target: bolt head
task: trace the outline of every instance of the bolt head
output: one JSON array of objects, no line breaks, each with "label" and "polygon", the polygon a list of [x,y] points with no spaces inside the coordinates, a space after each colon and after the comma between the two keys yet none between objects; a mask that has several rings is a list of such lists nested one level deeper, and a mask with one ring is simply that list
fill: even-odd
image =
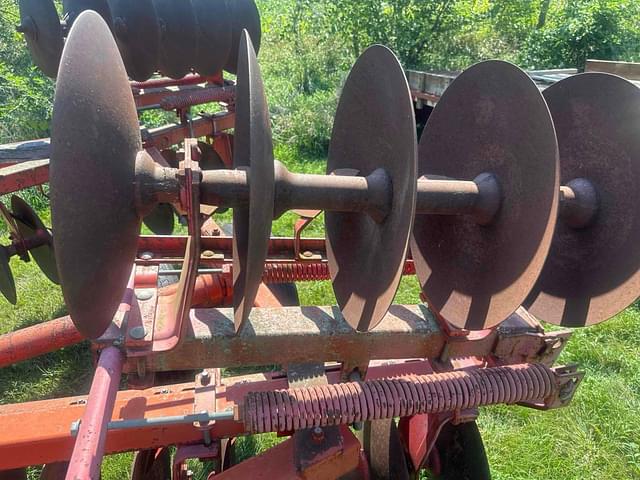
[{"label": "bolt head", "polygon": [[137,326],[132,328],[129,332],[129,336],[133,339],[137,340],[141,340],[145,338],[147,334],[146,329],[142,326]]},{"label": "bolt head", "polygon": [[306,251],[302,253],[303,257],[307,258],[311,258],[313,255],[314,254],[310,251]]},{"label": "bolt head", "polygon": [[137,290],[136,293],[136,298],[140,301],[147,301],[154,297],[154,291],[151,289],[144,289],[142,290]]},{"label": "bolt head", "polygon": [[324,441],[324,432],[322,428],[320,427],[314,427],[311,433],[312,441],[317,444],[318,444]]},{"label": "bolt head", "polygon": [[154,258],[154,254],[151,252],[150,252],[146,251],[148,252],[144,252],[140,255],[140,259],[147,261],[151,260]]},{"label": "bolt head", "polygon": [[203,370],[200,375],[201,383],[204,385],[208,385],[211,379],[211,376],[208,370]]}]

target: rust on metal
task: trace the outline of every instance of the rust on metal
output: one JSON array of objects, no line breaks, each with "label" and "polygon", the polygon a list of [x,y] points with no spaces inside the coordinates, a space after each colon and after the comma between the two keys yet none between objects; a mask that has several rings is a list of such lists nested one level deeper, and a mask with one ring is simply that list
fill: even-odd
[{"label": "rust on metal", "polygon": [[67,24],[67,28],[70,28],[80,14],[86,10],[91,10],[99,14],[109,26],[112,29],[112,19],[111,10],[109,6],[108,0],[63,0],[63,12],[66,17]]},{"label": "rust on metal", "polygon": [[369,331],[381,321],[393,300],[401,277],[414,215],[416,192],[416,144],[415,121],[407,82],[398,60],[386,47],[374,46],[365,51],[355,64],[344,86],[335,119],[328,158],[327,173],[346,168],[358,170],[360,176],[368,176],[377,171],[385,174],[387,187],[392,193],[387,215],[380,219],[361,213],[325,212],[327,254],[337,301],[349,324],[361,331]]},{"label": "rust on metal", "polygon": [[222,70],[230,53],[232,41],[231,32],[231,22],[229,2],[225,0],[191,0],[197,24],[197,47],[194,66],[196,71],[202,75],[214,75]]},{"label": "rust on metal", "polygon": [[235,0],[229,3],[229,11],[231,23],[231,45],[229,55],[224,68],[227,71],[233,74],[237,74],[239,47],[243,30],[247,30],[257,55],[259,53],[261,41],[261,26],[260,15],[256,4],[254,0]]},{"label": "rust on metal", "polygon": [[11,198],[11,205],[12,213],[19,231],[22,238],[32,240],[37,238],[41,241],[32,243],[31,248],[28,249],[30,254],[34,259],[41,270],[52,282],[58,284],[59,280],[53,247],[53,242],[51,234],[34,210],[20,197],[13,195]]},{"label": "rust on metal", "polygon": [[636,300],[640,289],[640,245],[637,240],[640,233],[640,224],[636,220],[640,206],[640,192],[637,187],[640,176],[640,135],[640,89],[632,83],[617,76],[601,73],[588,73],[567,78],[546,89],[544,95],[554,120],[560,152],[560,170],[562,183],[569,186],[590,185],[595,191],[598,212],[589,215],[586,223],[575,225],[563,206],[549,255],[539,280],[526,302],[533,314],[548,322],[569,327],[578,327],[595,324],[611,318]]},{"label": "rust on metal", "polygon": [[235,128],[234,169],[249,168],[249,183],[250,201],[248,207],[235,208],[233,214],[234,235],[233,240],[233,285],[235,317],[235,326],[238,330],[246,321],[253,305],[262,276],[270,238],[274,199],[274,174],[273,151],[269,113],[259,65],[249,36],[245,30],[240,45],[236,107],[237,120]]},{"label": "rust on metal", "polygon": [[543,98],[535,85],[523,71],[507,62],[491,61],[475,65],[458,76],[447,89],[432,113],[420,141],[419,152],[419,175],[437,175],[471,181],[483,173],[496,175],[502,198],[500,209],[488,225],[479,225],[474,216],[417,215],[410,245],[422,289],[431,308],[456,327],[477,330],[497,325],[514,312],[530,292],[541,270],[550,246],[558,210],[559,193],[558,152],[553,123]]},{"label": "rust on metal", "polygon": [[235,96],[235,86],[213,86],[211,87],[205,87],[198,89],[191,89],[180,92],[164,97],[160,102],[160,107],[165,110],[183,109],[192,106],[213,102],[230,102]]},{"label": "rust on metal", "polygon": [[[540,364],[522,364],[420,376],[413,375],[392,380],[388,379],[359,382],[351,384],[341,383],[331,386],[314,386],[270,392],[248,393],[243,411],[243,421],[248,432],[255,433],[286,431],[288,426],[273,411],[281,404],[287,415],[294,415],[293,424],[299,423],[307,428],[318,426],[348,424],[350,416],[354,415],[364,421],[387,419],[397,416],[403,417],[424,414],[434,414],[489,405],[529,402],[545,404],[548,399],[554,399],[560,388],[555,370]],[[299,407],[296,412],[295,404],[300,404],[299,397],[300,391],[315,396],[326,405],[315,411]],[[345,398],[353,412],[334,410],[335,399]],[[260,405],[265,413],[261,416],[256,414]],[[375,390],[379,398],[375,403],[372,399]],[[395,388],[412,385],[415,389]],[[269,418],[278,420],[274,423],[265,421]],[[269,399],[273,394],[275,402]],[[376,407],[379,401],[380,412]]]},{"label": "rust on metal", "polygon": [[[124,65],[107,25],[98,14],[87,10],[78,17],[68,36],[58,77],[53,113],[50,176],[52,218],[57,264],[66,304],[79,332],[90,338],[98,338],[109,325],[123,296],[134,258],[141,221],[136,209],[133,184],[135,159],[142,147],[137,116]],[[94,288],[97,281],[102,288]]]},{"label": "rust on metal", "polygon": [[160,40],[160,33],[159,24],[154,5],[152,0],[137,0],[133,2],[128,0],[111,0],[109,4],[112,14],[114,35],[117,41],[124,64],[129,75],[133,79],[139,81],[145,81],[152,75],[157,68]]},{"label": "rust on metal", "polygon": [[184,77],[194,65],[197,46],[197,22],[191,3],[179,0],[153,0],[153,2],[160,25],[160,38],[158,62],[159,70],[169,77],[176,79]]},{"label": "rust on metal", "polygon": [[19,0],[20,24],[16,29],[24,35],[33,61],[46,75],[52,78],[56,77],[63,48],[63,38],[62,29],[55,6],[52,0]]}]

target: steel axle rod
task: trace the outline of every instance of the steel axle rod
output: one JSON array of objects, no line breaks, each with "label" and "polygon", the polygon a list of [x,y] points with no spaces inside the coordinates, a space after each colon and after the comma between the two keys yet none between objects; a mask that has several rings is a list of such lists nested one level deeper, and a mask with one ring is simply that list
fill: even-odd
[{"label": "steel axle rod", "polygon": [[[343,212],[364,212],[377,221],[384,220],[392,203],[393,187],[387,173],[381,168],[366,176],[358,176],[356,170],[342,170],[329,175],[290,173],[283,164],[275,161],[275,196],[274,217],[277,218],[287,211],[295,209],[304,209]],[[457,180],[438,176],[420,177],[417,181],[416,214],[451,215],[472,215],[479,224],[489,224],[499,210],[502,201],[499,180],[492,173],[482,173],[471,181]],[[249,179],[248,168],[232,170],[215,170],[202,172],[201,199],[204,204],[229,208],[246,207],[249,203]],[[177,169],[158,166],[146,154],[140,153],[137,171],[139,197],[144,208],[157,202],[178,202],[180,186]],[[592,221],[598,211],[598,200],[595,188],[587,179],[576,179],[561,187],[561,215],[573,228],[583,228]]]}]

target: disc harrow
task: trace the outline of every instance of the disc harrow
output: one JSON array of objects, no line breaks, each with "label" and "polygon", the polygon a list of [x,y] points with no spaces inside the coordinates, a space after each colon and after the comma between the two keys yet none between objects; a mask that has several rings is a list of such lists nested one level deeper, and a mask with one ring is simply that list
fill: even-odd
[{"label": "disc harrow", "polygon": [[[209,478],[249,478],[257,473],[281,478],[380,478],[412,478],[427,467],[433,474],[490,470],[475,421],[480,407],[504,403],[545,410],[568,406],[583,376],[575,366],[553,367],[572,331],[545,332],[538,319],[571,328],[604,322],[635,301],[639,290],[637,232],[640,89],[622,78],[602,73],[577,74],[541,91],[529,74],[512,64],[496,60],[481,62],[462,71],[439,97],[418,140],[413,95],[396,54],[382,45],[369,46],[356,60],[343,85],[334,120],[325,174],[296,173],[275,158],[268,104],[257,56],[260,40],[260,16],[253,0],[67,0],[62,23],[47,2],[20,1],[22,26],[35,62],[48,74],[57,75],[49,166],[53,235],[24,201],[12,196],[11,211],[0,205],[11,234],[12,245],[0,248],[0,291],[15,304],[15,285],[7,260],[32,256],[51,281],[60,282],[69,316],[0,337],[0,367],[88,339],[100,354],[89,396],[0,407],[0,421],[13,438],[0,435],[0,466],[26,478],[26,465],[46,464],[44,473],[69,478],[98,478],[103,454],[136,450],[132,478],[188,478],[187,459],[212,460],[216,466]],[[233,442],[236,437],[270,432],[292,438],[250,460],[234,465]],[[338,307],[301,307],[294,282],[330,280]],[[181,124],[149,130],[140,127],[139,112],[147,107],[176,111]],[[402,276],[417,276],[424,305],[392,305]],[[290,211],[299,217],[292,238],[272,238],[272,223]],[[221,368],[243,368],[280,363],[284,371],[223,378]],[[192,119],[191,106],[216,101],[227,111]],[[303,231],[323,213],[325,238],[303,238]],[[233,226],[219,224],[213,214],[233,210]],[[171,236],[178,215],[187,234]],[[23,429],[25,412],[39,432]],[[129,390],[118,391],[122,374],[127,375]],[[222,69],[237,75],[236,83],[224,80]],[[143,223],[161,236],[139,234]],[[158,70],[170,78],[145,80]],[[349,427],[364,432],[359,440]]]},{"label": "disc harrow", "polygon": [[112,30],[129,76],[136,81],[146,81],[157,71],[169,77],[179,79],[193,71],[212,77],[224,69],[232,73],[236,72],[238,47],[242,31],[246,28],[259,51],[261,32],[260,16],[254,0],[136,0],[64,0],[63,5],[63,19],[59,19],[53,0],[20,0],[20,24],[15,28],[24,35],[34,63],[49,77],[56,78],[65,40],[71,27],[82,12],[89,10],[97,12]]}]

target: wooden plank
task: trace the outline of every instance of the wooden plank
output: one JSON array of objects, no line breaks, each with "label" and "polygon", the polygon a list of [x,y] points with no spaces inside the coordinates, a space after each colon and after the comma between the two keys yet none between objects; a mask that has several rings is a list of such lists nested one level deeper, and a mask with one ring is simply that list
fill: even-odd
[{"label": "wooden plank", "polygon": [[626,62],[609,61],[588,59],[586,62],[585,71],[588,72],[601,72],[615,74],[633,81],[640,81],[640,63]]},{"label": "wooden plank", "polygon": [[48,159],[50,150],[50,139],[46,138],[44,139],[32,140],[2,145],[0,145],[0,166],[3,164],[13,164],[27,161]]}]

